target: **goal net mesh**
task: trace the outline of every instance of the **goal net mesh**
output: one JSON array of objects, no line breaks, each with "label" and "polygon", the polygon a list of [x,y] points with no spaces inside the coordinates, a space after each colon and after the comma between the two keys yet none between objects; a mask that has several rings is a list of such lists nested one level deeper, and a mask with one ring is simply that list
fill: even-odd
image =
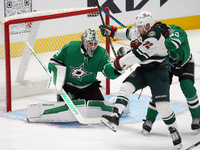
[{"label": "goal net mesh", "polygon": [[[99,28],[98,28],[101,23],[101,20],[97,8],[75,8],[71,9],[60,9],[54,10],[33,12],[24,14],[16,15],[5,18],[2,19],[0,23],[0,92],[0,108],[8,111],[8,103],[11,103],[11,100],[22,97],[39,94],[50,92],[47,88],[47,83],[49,78],[47,74],[42,67],[38,61],[31,52],[25,42],[28,41],[38,55],[41,60],[45,65],[47,67],[50,58],[67,43],[71,41],[76,41],[81,40],[81,36],[86,29],[90,28],[96,30],[99,37],[99,44],[104,48],[106,42],[105,37],[101,36]],[[106,89],[106,82],[105,78],[98,74],[98,78],[102,81],[102,91],[105,95]],[[8,97],[10,92],[11,98]],[[11,85],[9,86],[9,80]]]}]

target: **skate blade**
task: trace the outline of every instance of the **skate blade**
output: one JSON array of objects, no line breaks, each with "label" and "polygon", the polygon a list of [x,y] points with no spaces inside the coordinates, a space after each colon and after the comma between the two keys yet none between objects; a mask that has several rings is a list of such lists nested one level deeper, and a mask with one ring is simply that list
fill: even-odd
[{"label": "skate blade", "polygon": [[183,145],[181,143],[175,146],[178,148],[176,149],[180,150],[181,149]]},{"label": "skate blade", "polygon": [[200,131],[200,129],[196,129],[198,130],[193,130],[193,132],[195,135],[199,133]]},{"label": "skate blade", "polygon": [[23,120],[29,122],[30,124],[30,121],[28,117],[27,117]]},{"label": "skate blade", "polygon": [[101,122],[108,127],[113,131],[116,132],[117,130],[117,125],[114,124],[109,122],[107,119],[103,118],[101,118]]},{"label": "skate blade", "polygon": [[149,133],[149,132],[143,129],[141,132],[144,136],[145,135]]}]

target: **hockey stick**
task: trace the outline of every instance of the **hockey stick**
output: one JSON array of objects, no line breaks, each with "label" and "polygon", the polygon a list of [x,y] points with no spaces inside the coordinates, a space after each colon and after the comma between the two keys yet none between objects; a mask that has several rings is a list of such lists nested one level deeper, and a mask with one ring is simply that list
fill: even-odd
[{"label": "hockey stick", "polygon": [[[105,22],[104,22],[102,14],[100,8],[98,1],[99,0],[93,0],[95,5],[99,8],[98,9],[102,23],[103,23],[104,26],[105,24]],[[117,55],[115,51],[112,43],[109,36],[108,35],[107,33],[106,35],[108,39],[113,52],[115,56],[116,58],[117,56]]]},{"label": "hockey stick", "polygon": [[[65,89],[62,89],[60,95],[63,99],[72,112],[73,114],[76,118],[81,124],[94,124],[101,123],[101,119],[100,121],[101,118],[84,118],[80,112],[78,110],[74,104],[71,99],[66,93],[64,90]],[[41,60],[35,52],[28,42],[26,42],[26,43],[31,51],[34,55],[38,61],[44,69],[49,76],[50,78],[51,76],[51,75],[48,70],[45,66]]]},{"label": "hockey stick", "polygon": [[[124,28],[128,28],[124,25],[119,21],[111,15],[101,7],[99,5],[99,7],[103,12],[117,23]],[[98,7],[98,6],[97,5],[97,7]]]},{"label": "hockey stick", "polygon": [[198,146],[199,144],[200,146],[200,141],[194,144],[185,150],[190,150]]},{"label": "hockey stick", "polygon": [[172,67],[176,67],[169,61],[168,62]]}]

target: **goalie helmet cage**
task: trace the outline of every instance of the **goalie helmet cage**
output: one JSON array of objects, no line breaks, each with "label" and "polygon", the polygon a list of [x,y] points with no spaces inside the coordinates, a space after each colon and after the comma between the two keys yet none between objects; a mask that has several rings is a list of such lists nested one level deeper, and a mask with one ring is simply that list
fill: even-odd
[{"label": "goalie helmet cage", "polygon": [[[81,36],[86,29],[91,28],[95,30],[99,36],[99,43],[100,45],[105,43],[105,47],[110,54],[110,47],[108,39],[102,36],[98,28],[101,23],[101,20],[98,14],[98,8],[94,7],[89,7],[85,8],[80,8],[60,9],[40,11],[10,16],[2,19],[0,23],[0,71],[1,69],[0,78],[0,110],[7,111],[7,112],[12,111],[12,99],[31,95],[40,94],[47,92],[52,92],[46,89],[48,80],[48,76],[39,63],[34,57],[31,53],[28,47],[25,43],[28,41],[40,58],[45,65],[48,66],[48,62],[50,58],[68,42],[73,41],[81,40],[80,36]],[[110,80],[104,78],[105,95],[110,94]],[[109,24],[109,17],[105,14],[105,20],[106,24]],[[107,12],[109,12],[108,8],[104,7]]]}]

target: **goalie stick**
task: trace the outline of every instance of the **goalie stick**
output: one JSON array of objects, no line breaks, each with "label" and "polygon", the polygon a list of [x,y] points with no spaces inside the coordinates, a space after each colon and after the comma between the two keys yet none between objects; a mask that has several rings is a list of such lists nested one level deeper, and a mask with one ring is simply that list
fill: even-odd
[{"label": "goalie stick", "polygon": [[[60,95],[62,97],[64,101],[72,112],[73,114],[76,118],[81,124],[94,124],[101,123],[101,118],[84,118],[80,112],[78,110],[74,104],[71,99],[66,93],[62,87],[62,89]],[[26,40],[26,43],[31,51],[34,55],[43,68],[49,76],[50,78],[51,76],[48,70],[45,66],[41,60],[30,45]]]},{"label": "goalie stick", "polygon": [[194,144],[185,150],[190,150],[198,146],[199,144],[200,146],[200,141]]},{"label": "goalie stick", "polygon": [[[99,8],[98,9],[103,26],[104,24],[105,26],[105,22],[104,22],[102,14],[100,8],[98,1],[99,0],[93,0],[95,5]],[[106,35],[108,39],[113,52],[115,56],[116,58],[117,56],[117,55],[115,51],[112,43],[108,34],[106,34]],[[107,32],[106,31],[106,33],[107,33]]]}]

